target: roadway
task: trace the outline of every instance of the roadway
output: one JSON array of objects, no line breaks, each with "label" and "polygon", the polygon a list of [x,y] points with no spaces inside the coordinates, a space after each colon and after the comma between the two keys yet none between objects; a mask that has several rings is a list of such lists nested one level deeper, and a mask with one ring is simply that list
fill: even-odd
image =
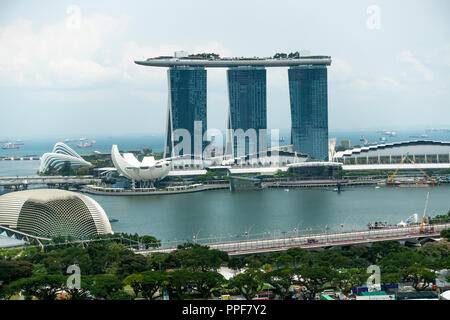
[{"label": "roadway", "polygon": [[49,184],[74,184],[72,185],[81,184],[79,185],[86,184],[90,184],[94,180],[99,180],[89,176],[82,177],[70,176],[42,176],[44,177],[38,176],[18,176],[16,177],[0,177],[0,186],[6,187],[11,186],[26,185]]},{"label": "roadway", "polygon": [[[366,230],[332,233],[328,233],[305,235],[283,237],[266,239],[258,239],[210,243],[200,243],[211,248],[227,252],[230,255],[242,255],[258,253],[265,253],[286,250],[290,248],[297,247],[308,249],[328,248],[338,246],[345,246],[371,243],[381,241],[407,241],[416,242],[418,239],[425,238],[439,237],[440,231],[445,229],[450,228],[450,223],[426,226],[426,233],[420,233],[419,226],[407,227],[394,227],[376,230]],[[140,250],[136,253],[147,254],[157,252],[163,252],[168,253],[176,250],[176,247],[167,247],[145,250]],[[198,242],[202,241],[199,238]]]}]

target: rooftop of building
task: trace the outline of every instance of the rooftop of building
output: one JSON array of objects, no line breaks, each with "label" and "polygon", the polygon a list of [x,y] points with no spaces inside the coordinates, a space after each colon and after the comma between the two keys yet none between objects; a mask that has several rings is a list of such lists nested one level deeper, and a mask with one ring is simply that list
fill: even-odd
[{"label": "rooftop of building", "polygon": [[369,146],[357,147],[343,151],[336,152],[333,158],[341,158],[345,156],[351,156],[355,154],[358,154],[374,150],[381,149],[402,147],[409,146],[437,145],[442,146],[450,146],[450,141],[445,141],[423,140],[413,140],[409,141],[405,141],[388,143],[383,143]]},{"label": "rooftop of building", "polygon": [[278,53],[271,57],[221,57],[217,54],[209,53],[194,54],[190,55],[186,52],[180,51],[182,52],[175,52],[174,56],[160,56],[151,58],[141,61],[135,61],[136,64],[148,66],[161,67],[214,67],[219,68],[244,66],[279,67],[301,66],[304,65],[309,66],[313,65],[326,66],[331,64],[331,56],[313,55],[303,55],[298,52],[288,54],[282,53]]}]

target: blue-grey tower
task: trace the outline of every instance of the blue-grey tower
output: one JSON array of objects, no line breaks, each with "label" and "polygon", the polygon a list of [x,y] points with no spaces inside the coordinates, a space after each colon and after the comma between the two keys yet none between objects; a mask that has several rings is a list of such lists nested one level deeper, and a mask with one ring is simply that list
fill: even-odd
[{"label": "blue-grey tower", "polygon": [[[174,147],[178,141],[174,141],[174,131],[177,129],[185,129],[190,133],[191,139],[191,151],[182,150],[179,155],[195,154],[194,145],[194,121],[201,121],[201,138],[207,129],[207,72],[204,67],[180,66],[168,68],[168,81],[169,95],[168,104],[167,125],[164,152],[164,157],[170,157],[174,156]],[[204,144],[202,141],[202,150],[198,150],[202,152],[204,148]]]},{"label": "blue-grey tower", "polygon": [[[267,130],[267,109],[266,86],[266,69],[262,66],[240,66],[238,67],[230,67],[227,71],[228,90],[229,100],[229,108],[228,129],[236,130],[241,129],[245,132],[249,129],[254,129],[256,132],[256,145],[253,149],[249,144],[250,138],[246,135],[245,140],[244,154],[248,154],[253,150],[257,152],[263,151],[262,148],[266,149],[265,142],[268,136],[260,136],[260,129]],[[227,142],[228,146],[232,148],[232,153],[235,158],[238,154],[237,145],[238,140],[237,136],[229,137]]]},{"label": "blue-grey tower", "polygon": [[312,158],[319,160],[328,160],[328,110],[327,87],[327,70],[326,65],[300,65],[290,67],[288,71],[290,99],[292,128],[291,126],[291,141],[295,152],[307,154]]}]

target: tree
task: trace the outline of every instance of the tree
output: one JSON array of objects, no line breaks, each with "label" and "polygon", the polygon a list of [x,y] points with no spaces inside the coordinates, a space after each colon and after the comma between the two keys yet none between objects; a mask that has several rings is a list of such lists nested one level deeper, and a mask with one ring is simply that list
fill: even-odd
[{"label": "tree", "polygon": [[91,276],[86,280],[90,293],[98,299],[115,299],[116,295],[123,291],[123,282],[115,276],[110,274],[101,274],[99,275]]},{"label": "tree", "polygon": [[121,257],[123,258],[119,261],[117,269],[116,274],[122,277],[123,278],[131,274],[145,271],[147,268],[147,262],[145,257],[141,255],[133,254],[133,253],[128,255]]},{"label": "tree", "polygon": [[197,245],[198,244],[186,244],[183,246],[179,246],[179,248],[170,254],[174,261],[173,261],[176,266],[189,268],[193,270],[202,270],[200,271],[216,270],[223,264],[221,263],[228,261],[228,253],[214,249],[211,250],[209,247]]},{"label": "tree", "polygon": [[170,267],[168,264],[169,253],[156,252],[152,253],[147,256],[147,264],[150,269],[157,270],[164,270]]},{"label": "tree", "polygon": [[63,176],[70,176],[72,174],[72,170],[70,161],[64,161],[63,167],[60,170],[60,174]]},{"label": "tree", "polygon": [[41,300],[55,300],[57,296],[57,292],[62,290],[64,288],[65,282],[66,277],[59,275],[41,275],[28,278],[23,278],[13,282],[10,284],[10,288],[16,293],[22,292],[24,295],[26,300],[31,300],[33,296]]},{"label": "tree", "polygon": [[292,248],[290,248],[285,252],[289,255],[292,256],[292,257],[294,261],[294,268],[296,268],[299,263],[303,262],[305,258],[308,254],[308,252],[304,249],[296,247]]},{"label": "tree", "polygon": [[201,294],[202,298],[206,299],[210,297],[214,290],[217,290],[225,282],[225,278],[219,273],[214,271],[207,271],[205,272],[194,272],[193,277],[193,284],[196,290]]},{"label": "tree", "polygon": [[409,249],[402,246],[397,242],[393,241],[383,241],[381,242],[376,242],[372,244],[367,253],[367,257],[370,263],[373,264],[377,264],[379,260],[380,260],[385,256],[389,254],[395,253]]},{"label": "tree", "polygon": [[141,284],[141,288],[143,296],[147,299],[149,300],[153,299],[153,296],[161,289],[163,285],[167,280],[167,276],[165,272],[163,271],[147,271],[143,273],[142,272],[143,278]]},{"label": "tree", "polygon": [[32,274],[33,266],[32,262],[25,261],[9,260],[4,261],[0,261],[0,280],[7,284],[18,279],[28,277]]},{"label": "tree", "polygon": [[192,288],[192,278],[193,271],[186,269],[181,269],[173,271],[167,274],[167,278],[162,284],[163,288],[167,290],[171,299],[178,300],[182,300],[187,292]]},{"label": "tree", "polygon": [[125,285],[129,285],[133,290],[136,298],[138,297],[138,295],[142,290],[142,284],[144,276],[141,274],[134,273],[127,276],[123,281]]},{"label": "tree", "polygon": [[[440,233],[441,237],[446,238],[448,242],[449,240],[450,242],[450,229],[444,229],[446,230],[442,230]],[[449,216],[450,214],[450,209],[449,211]]]},{"label": "tree", "polygon": [[381,273],[381,283],[384,287],[385,286],[388,284],[396,284],[402,281],[402,277],[400,273]]},{"label": "tree", "polygon": [[299,283],[306,287],[308,294],[307,293],[308,299],[314,299],[317,293],[321,291],[326,283],[330,282],[337,279],[337,272],[333,270],[326,267],[320,266],[302,266],[294,270],[294,271],[298,278]]},{"label": "tree", "polygon": [[294,260],[294,258],[286,252],[284,251],[282,252],[275,252],[271,253],[268,259],[268,261],[274,264],[278,267],[283,267],[288,268],[293,264]]},{"label": "tree", "polygon": [[161,241],[152,236],[146,235],[143,236],[139,238],[139,240],[143,245],[144,243],[145,249],[160,247],[161,245]]},{"label": "tree", "polygon": [[230,280],[230,285],[235,288],[239,290],[239,292],[246,298],[244,299],[250,300],[255,297],[261,287],[263,283],[263,273],[256,269],[249,269],[242,273],[237,275]]},{"label": "tree", "polygon": [[417,291],[420,291],[425,290],[436,277],[436,273],[431,271],[428,269],[424,267],[416,265],[415,265],[408,267],[403,273],[405,277],[406,278],[411,280],[413,288]]},{"label": "tree", "polygon": [[447,269],[450,264],[450,242],[446,240],[443,240],[435,242],[429,242],[420,247],[418,251],[423,257],[423,261],[421,264],[434,270]]},{"label": "tree", "polygon": [[264,279],[270,284],[274,287],[274,291],[282,297],[282,299],[287,299],[289,296],[289,290],[293,283],[295,274],[292,269],[288,268],[283,268],[285,269],[276,270],[266,273]]},{"label": "tree", "polygon": [[353,268],[347,269],[342,270],[336,274],[336,283],[338,287],[343,293],[347,295],[352,293],[352,289],[360,285],[365,283],[365,282],[369,276],[365,271],[357,268]]},{"label": "tree", "polygon": [[424,260],[422,255],[420,255],[417,251],[407,248],[403,248],[406,249],[396,252],[389,253],[379,260],[378,264],[381,268],[381,272],[394,273],[400,272],[406,268],[417,264],[421,264]]},{"label": "tree", "polygon": [[232,257],[228,262],[228,267],[234,270],[238,270],[243,268],[245,265],[244,260],[240,258]]}]

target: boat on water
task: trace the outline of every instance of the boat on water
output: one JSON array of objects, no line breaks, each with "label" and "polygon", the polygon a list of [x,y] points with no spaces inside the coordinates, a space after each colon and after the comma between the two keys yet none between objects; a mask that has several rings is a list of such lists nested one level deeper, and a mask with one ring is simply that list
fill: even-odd
[{"label": "boat on water", "polygon": [[89,148],[93,146],[92,143],[84,142],[86,143],[83,143],[77,144],[77,147],[80,148]]},{"label": "boat on water", "polygon": [[9,142],[7,143],[3,145],[2,144],[2,149],[6,150],[15,149],[19,149],[19,148],[16,144]]},{"label": "boat on water", "polygon": [[109,222],[111,223],[120,221],[118,220],[120,219],[113,218],[109,218]]},{"label": "boat on water", "polygon": [[403,179],[397,179],[389,181],[386,181],[385,185],[389,186],[404,187],[425,187],[434,186],[439,184],[438,181],[434,180],[426,179],[410,179],[407,178]]},{"label": "boat on water", "polygon": [[379,221],[380,222],[374,221],[376,222],[369,222],[368,225],[369,230],[374,230],[383,229],[391,227],[387,222],[383,222]]}]

